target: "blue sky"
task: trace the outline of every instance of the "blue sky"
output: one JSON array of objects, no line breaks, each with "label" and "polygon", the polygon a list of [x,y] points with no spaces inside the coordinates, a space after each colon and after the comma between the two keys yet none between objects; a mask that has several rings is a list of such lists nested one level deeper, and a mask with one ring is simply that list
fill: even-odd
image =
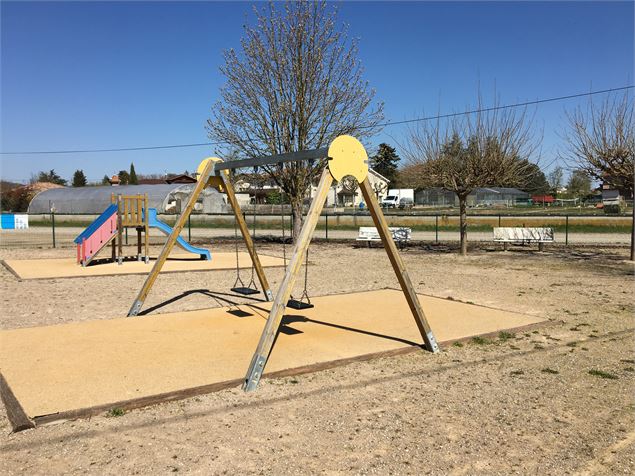
[{"label": "blue sky", "polygon": [[[252,3],[180,2],[103,2],[1,2],[1,151],[105,148],[206,142],[204,125],[223,79],[219,72],[224,48],[239,47],[243,23],[253,21]],[[366,69],[365,76],[385,104],[386,119],[399,120],[427,114],[456,111],[474,103],[479,83],[487,99],[495,87],[502,104],[633,84],[633,2],[341,2],[339,19],[349,25],[351,35],[360,38],[360,57]],[[0,173],[5,180],[27,180],[35,171],[53,168],[68,179],[76,168],[83,168],[91,181],[114,173],[134,162],[137,173],[194,170],[201,159],[212,153],[209,147],[154,151],[52,155],[2,155]],[[534,124],[543,131],[543,163],[550,163],[559,148],[565,107],[572,107],[586,100],[571,100],[537,107]],[[373,143],[402,141],[405,126],[392,126],[373,139]]]}]

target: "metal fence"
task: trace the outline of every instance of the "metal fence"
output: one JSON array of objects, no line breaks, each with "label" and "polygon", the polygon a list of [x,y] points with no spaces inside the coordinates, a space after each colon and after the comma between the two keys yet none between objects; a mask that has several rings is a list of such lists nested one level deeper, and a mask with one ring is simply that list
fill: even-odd
[{"label": "metal fence", "polygon": [[[631,216],[619,215],[548,214],[543,215],[523,214],[468,214],[468,240],[485,242],[493,240],[493,227],[554,227],[556,242],[564,244],[626,244],[630,242]],[[74,246],[73,241],[89,223],[96,219],[96,215],[46,215],[30,215],[30,228],[25,230],[0,230],[0,248],[49,248]],[[413,212],[388,211],[385,215],[390,226],[412,228],[412,240],[427,242],[451,242],[459,240],[459,216],[455,214],[429,213],[425,214]],[[190,242],[204,244],[214,241],[232,239],[236,233],[232,214],[193,214],[180,235]],[[355,240],[360,226],[374,226],[370,215],[361,211],[338,213],[327,211],[320,218],[314,238],[328,240]],[[281,237],[283,222],[286,236],[291,236],[292,220],[288,209],[283,215],[266,211],[259,208],[257,213],[246,211],[245,218],[255,239],[260,239]],[[166,236],[155,229],[151,229],[150,243],[157,245],[165,242]],[[125,244],[136,244],[136,231],[126,229],[124,234]],[[176,220],[176,215],[164,215],[159,218],[171,226]]]}]

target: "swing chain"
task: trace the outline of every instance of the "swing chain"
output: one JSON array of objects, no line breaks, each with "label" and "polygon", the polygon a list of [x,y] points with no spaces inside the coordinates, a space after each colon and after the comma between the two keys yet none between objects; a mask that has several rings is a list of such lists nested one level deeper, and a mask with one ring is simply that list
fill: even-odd
[{"label": "swing chain", "polygon": [[[252,258],[251,277],[250,282],[248,286],[247,287],[255,289],[257,289],[257,285],[255,281],[255,266],[254,261]],[[256,235],[256,204],[254,201],[253,214],[253,240],[255,243]]]},{"label": "swing chain", "polygon": [[234,223],[234,238],[235,246],[236,268],[236,279],[232,288],[237,288],[239,283],[241,288],[245,286],[240,276],[239,254],[238,239],[238,229],[237,221],[235,218]]}]

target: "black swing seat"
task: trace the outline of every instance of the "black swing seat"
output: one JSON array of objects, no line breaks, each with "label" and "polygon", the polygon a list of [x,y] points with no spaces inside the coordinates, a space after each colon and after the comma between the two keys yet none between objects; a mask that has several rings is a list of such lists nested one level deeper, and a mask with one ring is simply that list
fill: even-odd
[{"label": "black swing seat", "polygon": [[260,291],[256,289],[248,287],[243,286],[241,287],[235,287],[231,288],[231,291],[242,295],[249,295],[258,294]]},{"label": "black swing seat", "polygon": [[295,299],[290,299],[287,303],[287,307],[298,310],[313,308],[314,306],[312,303],[299,300]]}]

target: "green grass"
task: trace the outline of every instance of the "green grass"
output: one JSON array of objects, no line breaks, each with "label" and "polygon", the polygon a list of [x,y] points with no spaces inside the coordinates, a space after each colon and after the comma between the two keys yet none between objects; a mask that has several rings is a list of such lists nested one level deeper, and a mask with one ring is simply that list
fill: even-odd
[{"label": "green grass", "polygon": [[515,334],[513,333],[508,332],[504,331],[501,331],[498,336],[499,340],[503,342],[515,338]]},{"label": "green grass", "polygon": [[458,347],[462,347],[465,345],[462,342],[458,341],[457,341],[453,343],[453,346]]},{"label": "green grass", "polygon": [[487,339],[480,336],[476,336],[471,339],[471,341],[472,343],[478,345],[487,345],[491,343],[491,341]]},{"label": "green grass", "polygon": [[591,375],[596,376],[601,378],[615,380],[619,378],[617,375],[611,373],[596,369],[592,369],[587,372]]},{"label": "green grass", "polygon": [[[580,224],[582,225],[570,224],[568,229],[570,233],[630,233],[630,225]],[[192,221],[191,229],[227,229],[233,226],[231,219],[224,219],[220,222],[209,222],[199,223]],[[329,223],[328,231],[357,231],[360,226],[371,226],[365,222],[355,224],[339,224]],[[71,227],[87,227],[92,221],[85,220],[79,221],[56,220],[55,226],[60,228]],[[433,232],[437,229],[434,224],[409,224],[407,222],[402,225],[416,231]],[[259,222],[256,227],[257,231],[281,230],[280,223],[275,222]],[[493,226],[489,224],[468,224],[468,232],[492,232]],[[565,234],[565,224],[553,224],[545,223],[536,226],[553,228],[556,233]],[[437,230],[441,232],[459,232],[459,225],[440,225]],[[30,220],[29,227],[51,227],[51,221]],[[325,230],[325,224],[320,223],[316,228],[320,230]],[[250,229],[254,227],[249,217],[247,221]],[[173,226],[173,220],[167,220],[168,225]],[[399,226],[399,223],[391,223],[390,226]],[[504,222],[500,226],[506,226]]]},{"label": "green grass", "polygon": [[113,408],[111,408],[107,413],[107,417],[120,417],[124,415],[125,415],[126,411],[124,409],[117,407]]}]

